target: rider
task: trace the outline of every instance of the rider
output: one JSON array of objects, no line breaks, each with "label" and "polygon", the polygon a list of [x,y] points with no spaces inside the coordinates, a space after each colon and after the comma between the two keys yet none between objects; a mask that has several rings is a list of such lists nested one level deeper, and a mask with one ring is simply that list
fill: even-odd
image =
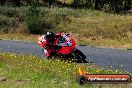
[{"label": "rider", "polygon": [[[71,43],[69,38],[68,35],[69,34],[61,33],[62,32],[55,34],[52,32],[46,32],[46,34],[41,37],[40,37],[39,41],[43,42],[41,43],[45,42],[44,46],[45,45],[43,48],[47,49],[45,48],[52,48],[53,46],[53,50],[50,54],[49,52],[49,56],[45,58],[49,58],[53,56],[52,55],[56,53],[59,48],[60,50],[61,46],[72,46],[72,43]],[[57,40],[58,40],[58,44],[57,45],[53,43]]]}]

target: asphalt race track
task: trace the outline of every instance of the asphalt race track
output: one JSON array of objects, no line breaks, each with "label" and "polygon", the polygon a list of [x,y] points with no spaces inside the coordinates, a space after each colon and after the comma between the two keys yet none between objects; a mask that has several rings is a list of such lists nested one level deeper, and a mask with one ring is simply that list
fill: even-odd
[{"label": "asphalt race track", "polygon": [[[131,73],[132,73],[132,50],[118,49],[103,48],[99,48],[86,46],[78,46],[77,48],[81,50],[87,57],[87,60],[92,62],[96,64],[97,66],[106,67],[106,68],[110,66],[114,67],[112,68],[114,69],[119,68],[123,64],[122,69]],[[44,55],[41,49],[42,48],[38,46],[37,43],[27,42],[18,41],[14,41],[0,40],[0,51],[5,52],[10,52],[12,53],[23,54],[21,53],[29,55],[32,54],[30,55],[35,55],[39,56],[44,57]]]}]

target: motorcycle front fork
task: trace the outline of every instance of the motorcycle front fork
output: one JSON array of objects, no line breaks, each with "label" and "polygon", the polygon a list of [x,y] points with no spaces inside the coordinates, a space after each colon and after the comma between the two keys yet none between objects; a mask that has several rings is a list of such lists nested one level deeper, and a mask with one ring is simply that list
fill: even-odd
[{"label": "motorcycle front fork", "polygon": [[46,49],[44,48],[42,48],[42,50],[44,53],[46,58],[49,58],[50,56],[50,55]]},{"label": "motorcycle front fork", "polygon": [[74,52],[76,51],[76,47],[71,54],[72,54],[74,58],[77,58],[76,54]]}]

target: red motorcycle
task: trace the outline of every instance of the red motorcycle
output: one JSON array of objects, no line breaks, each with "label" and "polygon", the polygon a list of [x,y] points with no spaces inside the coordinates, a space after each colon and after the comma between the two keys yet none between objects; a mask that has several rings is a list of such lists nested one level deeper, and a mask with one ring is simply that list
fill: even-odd
[{"label": "red motorcycle", "polygon": [[[38,43],[42,48],[42,49],[44,52],[47,58],[48,57],[51,55],[51,52],[53,57],[54,56],[56,56],[66,59],[70,60],[68,59],[72,60],[70,59],[77,61],[75,62],[80,63],[84,62],[82,63],[87,63],[86,59],[85,61],[86,57],[81,51],[76,48],[76,43],[74,39],[68,34],[64,34],[66,35],[64,37],[56,38],[55,39],[55,40],[52,45],[53,46],[50,46],[46,47],[47,40],[43,37],[45,36],[39,38],[38,41],[39,39]],[[67,38],[68,42],[70,42],[70,45],[68,45],[68,43],[66,41]],[[57,46],[60,48],[55,48]],[[56,51],[55,53],[52,52]],[[58,50],[55,50],[56,49]]]}]

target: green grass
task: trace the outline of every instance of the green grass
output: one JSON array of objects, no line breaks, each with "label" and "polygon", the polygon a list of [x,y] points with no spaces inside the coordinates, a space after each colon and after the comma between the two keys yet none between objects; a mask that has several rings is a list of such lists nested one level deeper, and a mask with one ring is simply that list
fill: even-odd
[{"label": "green grass", "polygon": [[[53,8],[39,7],[38,10],[40,11],[39,16],[41,22],[40,25],[46,25],[44,26],[38,26],[45,31],[50,30],[54,32],[60,32],[60,31],[69,33],[73,35],[76,40],[78,44],[89,45],[94,46],[118,48],[132,48],[132,40],[131,42],[132,34],[132,16],[130,15],[122,15],[106,13],[101,11],[81,9],[61,8]],[[0,7],[0,12],[1,10],[0,16],[1,20],[0,21],[0,38],[4,39],[5,37],[6,39],[9,38],[10,40],[10,36],[13,39],[27,40],[36,41],[36,38],[32,38],[32,36],[26,36],[30,39],[24,38],[25,34],[27,34],[28,30],[26,22],[27,14],[28,7],[15,8],[13,7]],[[16,37],[18,34],[22,36],[22,38],[18,37],[19,38]],[[8,35],[9,36],[4,36],[7,35],[2,33],[7,33]]]},{"label": "green grass", "polygon": [[[68,63],[63,61],[57,60],[44,60],[44,58],[40,58],[36,56],[30,56],[20,55],[8,53],[0,53],[0,77],[6,77],[7,80],[3,82],[0,82],[0,87],[3,88],[81,88],[109,88],[113,87],[117,88],[122,88],[126,87],[130,88],[132,87],[131,84],[109,84],[88,84],[81,86],[76,82],[77,71],[80,66],[80,65],[73,63]],[[123,71],[119,70],[106,70],[102,68],[97,67],[94,65],[89,65],[85,67],[85,69],[88,73],[101,74],[110,74],[108,73],[114,74],[119,73],[123,73]]]}]

